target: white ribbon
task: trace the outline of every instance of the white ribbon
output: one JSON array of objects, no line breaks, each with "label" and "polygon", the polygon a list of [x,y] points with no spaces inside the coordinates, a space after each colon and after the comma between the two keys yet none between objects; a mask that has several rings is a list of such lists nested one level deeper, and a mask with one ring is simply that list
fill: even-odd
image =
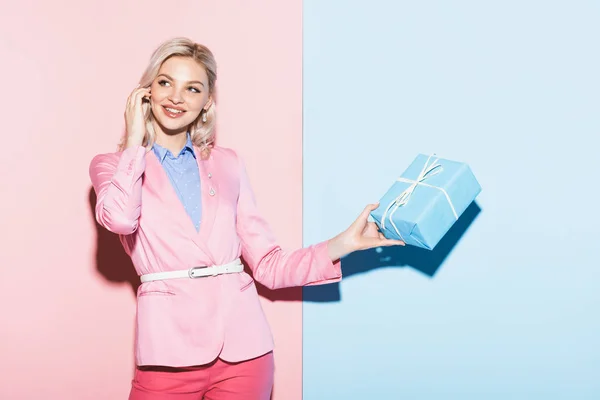
[{"label": "white ribbon", "polygon": [[434,188],[440,190],[445,196],[450,206],[455,218],[458,219],[458,215],[452,202],[447,192],[442,188],[427,184],[422,182],[427,179],[443,171],[441,164],[436,164],[439,159],[435,159],[429,166],[429,162],[432,156],[430,155],[427,160],[416,180],[399,177],[397,181],[410,183],[412,184],[391,202],[390,202],[385,211],[382,218],[382,229],[385,229],[385,222],[387,214],[392,207],[394,207],[389,216],[390,223],[403,242],[405,240],[396,226],[392,218],[399,207],[407,205],[414,191],[418,185]]}]

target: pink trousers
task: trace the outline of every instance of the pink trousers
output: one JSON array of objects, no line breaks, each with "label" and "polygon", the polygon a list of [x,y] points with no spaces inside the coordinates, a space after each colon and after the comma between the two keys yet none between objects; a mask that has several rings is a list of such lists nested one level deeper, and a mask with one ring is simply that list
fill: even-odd
[{"label": "pink trousers", "polygon": [[137,368],[133,380],[129,400],[219,400],[223,399],[232,400],[269,400],[272,388],[274,376],[274,360],[273,353],[271,352],[258,358],[238,363],[229,363],[218,359],[207,365],[179,369],[155,367]]}]

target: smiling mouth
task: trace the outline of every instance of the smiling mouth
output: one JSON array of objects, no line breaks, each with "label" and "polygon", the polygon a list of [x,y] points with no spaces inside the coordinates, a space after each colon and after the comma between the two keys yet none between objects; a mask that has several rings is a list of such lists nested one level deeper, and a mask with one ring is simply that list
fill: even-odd
[{"label": "smiling mouth", "polygon": [[166,115],[172,118],[176,118],[181,116],[187,111],[183,110],[165,106],[163,106]]}]

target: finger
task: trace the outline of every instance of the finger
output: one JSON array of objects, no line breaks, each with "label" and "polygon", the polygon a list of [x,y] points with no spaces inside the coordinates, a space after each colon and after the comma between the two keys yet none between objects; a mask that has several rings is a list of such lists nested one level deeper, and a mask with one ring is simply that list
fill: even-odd
[{"label": "finger", "polygon": [[134,96],[145,95],[149,94],[150,92],[150,87],[146,87],[148,88],[142,88],[138,89],[134,92]]},{"label": "finger", "polygon": [[378,230],[376,226],[373,226],[373,223],[367,221],[364,225],[362,232],[363,235],[375,236],[378,232]]},{"label": "finger", "polygon": [[133,106],[137,106],[141,104],[144,97],[149,96],[150,92],[150,89],[148,88],[143,88],[141,89],[140,89],[135,93]]},{"label": "finger", "polygon": [[405,242],[401,240],[391,239],[386,238],[382,233],[378,233],[378,235],[367,239],[368,243],[369,243],[370,247],[384,246],[405,245]]},{"label": "finger", "polygon": [[134,107],[134,108],[140,105],[143,97],[143,92],[141,91],[137,91],[134,95],[132,101],[132,107]]},{"label": "finger", "polygon": [[372,203],[367,205],[365,208],[364,212],[367,214],[368,214],[379,207],[379,203],[378,202],[376,203]]},{"label": "finger", "polygon": [[404,241],[387,239],[371,238],[371,240],[364,240],[360,249],[363,250],[375,248],[380,247],[403,246],[405,245]]},{"label": "finger", "polygon": [[362,223],[367,220],[368,217],[372,211],[378,208],[379,204],[380,203],[375,203],[371,204],[368,204],[363,210],[357,219],[355,223]]},{"label": "finger", "polygon": [[405,246],[405,242],[398,240],[388,239],[384,239],[380,241],[380,245],[385,247],[390,246],[395,246],[399,245],[401,246]]},{"label": "finger", "polygon": [[133,106],[135,102],[135,98],[136,94],[140,91],[139,84],[130,94],[127,99],[126,106],[131,109]]},{"label": "finger", "polygon": [[368,221],[367,224],[369,228],[375,232],[381,232],[379,225],[377,223],[370,221]]}]

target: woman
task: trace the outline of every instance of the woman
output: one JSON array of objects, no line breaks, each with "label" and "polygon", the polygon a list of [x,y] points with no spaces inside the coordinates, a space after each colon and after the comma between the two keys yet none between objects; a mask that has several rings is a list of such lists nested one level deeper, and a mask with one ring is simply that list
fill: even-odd
[{"label": "woman", "polygon": [[349,228],[330,240],[296,251],[283,251],[277,244],[266,222],[259,213],[243,163],[233,150],[214,145],[215,105],[213,99],[216,77],[216,63],[210,50],[185,38],[177,38],[164,43],[155,50],[138,86],[128,98],[125,114],[126,134],[118,152],[97,155],[90,164],[90,176],[97,195],[96,218],[101,225],[118,235],[142,280],[137,296],[135,355],[137,365],[129,399],[269,399],[273,380],[273,341],[251,276],[244,272],[239,258],[243,255],[255,279],[271,289],[336,282],[342,278],[337,260],[352,251],[404,243],[385,239],[367,217],[377,205],[369,205]]}]

